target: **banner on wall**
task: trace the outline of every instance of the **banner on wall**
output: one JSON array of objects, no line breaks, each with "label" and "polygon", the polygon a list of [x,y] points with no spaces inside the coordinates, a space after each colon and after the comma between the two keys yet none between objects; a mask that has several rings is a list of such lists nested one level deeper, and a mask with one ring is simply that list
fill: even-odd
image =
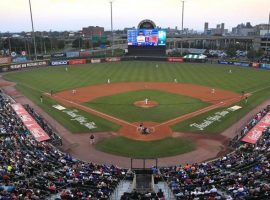
[{"label": "banner on wall", "polygon": [[86,64],[86,59],[78,59],[74,60],[70,60],[68,61],[69,65],[73,65],[82,64]]},{"label": "banner on wall", "polygon": [[169,57],[167,58],[168,62],[184,62],[183,58],[173,57]]},{"label": "banner on wall", "polygon": [[51,61],[51,65],[54,66],[64,65],[68,65],[68,61],[66,60],[60,60],[56,61]]},{"label": "banner on wall", "polygon": [[80,55],[78,51],[76,52],[66,52],[66,57],[69,58],[79,57]]},{"label": "banner on wall", "polygon": [[238,66],[244,67],[248,67],[251,65],[249,63],[241,62],[234,62],[233,65]]},{"label": "banner on wall", "polygon": [[0,64],[7,64],[11,63],[11,57],[0,57]]},{"label": "banner on wall", "polygon": [[50,55],[52,56],[50,57],[55,58],[62,58],[66,57],[66,53],[54,53]]},{"label": "banner on wall", "polygon": [[259,68],[260,66],[260,64],[255,62],[254,62],[251,64],[253,68]]},{"label": "banner on wall", "polygon": [[109,58],[106,58],[105,61],[108,62],[116,62],[121,60],[121,58],[119,57],[113,57]]},{"label": "banner on wall", "polygon": [[27,62],[27,58],[25,57],[14,57],[16,58],[12,58],[12,62],[15,63],[20,63]]},{"label": "banner on wall", "polygon": [[260,121],[256,126],[252,128],[242,140],[243,141],[249,143],[254,144],[258,141],[262,134],[265,129],[266,128],[270,126],[270,112],[268,112]]},{"label": "banner on wall", "polygon": [[87,57],[91,56],[91,52],[89,51],[82,51],[80,52],[79,53],[79,57]]},{"label": "banner on wall", "polygon": [[10,69],[17,69],[31,67],[46,66],[47,66],[47,62],[45,61],[40,61],[36,62],[32,62],[20,64],[14,64],[10,65]]},{"label": "banner on wall", "polygon": [[51,138],[47,135],[47,134],[38,124],[32,117],[24,108],[21,104],[17,103],[11,105],[13,109],[20,118],[26,127],[38,142],[46,141],[47,140]]},{"label": "banner on wall", "polygon": [[259,65],[261,66],[259,67],[266,69],[270,69],[270,64],[263,63]]},{"label": "banner on wall", "polygon": [[92,64],[97,63],[101,63],[101,59],[91,59],[91,63],[94,63]]}]

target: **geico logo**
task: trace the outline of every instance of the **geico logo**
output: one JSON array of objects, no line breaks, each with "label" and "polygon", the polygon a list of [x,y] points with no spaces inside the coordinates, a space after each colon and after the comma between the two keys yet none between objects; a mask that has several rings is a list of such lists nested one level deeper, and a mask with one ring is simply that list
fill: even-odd
[{"label": "geico logo", "polygon": [[52,65],[66,65],[67,63],[67,61],[56,61],[52,62]]}]

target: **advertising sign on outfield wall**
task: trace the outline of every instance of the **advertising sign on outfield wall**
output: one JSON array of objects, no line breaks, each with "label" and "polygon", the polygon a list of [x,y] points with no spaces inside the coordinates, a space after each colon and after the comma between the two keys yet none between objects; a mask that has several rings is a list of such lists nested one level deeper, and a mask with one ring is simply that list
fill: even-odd
[{"label": "advertising sign on outfield wall", "polygon": [[253,68],[259,68],[260,66],[260,64],[255,62],[253,62],[252,65]]},{"label": "advertising sign on outfield wall", "polygon": [[249,63],[239,62],[234,62],[233,65],[238,66],[244,67],[248,67],[251,65]]},{"label": "advertising sign on outfield wall", "polygon": [[266,69],[270,69],[270,64],[267,64],[263,63],[259,65],[261,66],[259,67]]},{"label": "advertising sign on outfield wall", "polygon": [[119,57],[114,57],[110,58],[106,58],[105,61],[108,62],[116,62],[121,60],[121,58]]},{"label": "advertising sign on outfield wall", "polygon": [[78,59],[74,60],[70,60],[68,61],[69,65],[73,65],[82,64],[86,64],[86,59]]},{"label": "advertising sign on outfield wall", "polygon": [[78,52],[66,52],[66,57],[69,58],[79,57],[80,55],[81,54],[77,51]]},{"label": "advertising sign on outfield wall", "polygon": [[45,61],[39,61],[37,62],[26,63],[20,64],[14,64],[10,65],[10,69],[17,69],[29,67],[30,67],[46,66],[47,64],[47,62]]},{"label": "advertising sign on outfield wall", "polygon": [[54,66],[64,65],[68,65],[68,60],[59,60],[57,61],[51,61],[51,65]]},{"label": "advertising sign on outfield wall", "polygon": [[91,59],[91,63],[101,63],[101,59]]},{"label": "advertising sign on outfield wall", "polygon": [[27,59],[26,57],[14,57],[16,58],[12,58],[12,62],[15,63],[24,63],[28,60]]},{"label": "advertising sign on outfield wall", "polygon": [[82,57],[88,57],[92,54],[91,53],[90,51],[81,51],[83,52],[79,52],[79,56]]},{"label": "advertising sign on outfield wall", "polygon": [[183,58],[175,57],[169,57],[167,58],[168,62],[184,62]]},{"label": "advertising sign on outfield wall", "polygon": [[226,61],[222,61],[218,60],[219,65],[220,64],[224,64],[227,65],[230,64]]},{"label": "advertising sign on outfield wall", "polygon": [[0,64],[7,64],[11,63],[11,57],[0,57]]},{"label": "advertising sign on outfield wall", "polygon": [[54,53],[50,55],[52,56],[50,57],[55,58],[62,58],[66,57],[66,53]]}]

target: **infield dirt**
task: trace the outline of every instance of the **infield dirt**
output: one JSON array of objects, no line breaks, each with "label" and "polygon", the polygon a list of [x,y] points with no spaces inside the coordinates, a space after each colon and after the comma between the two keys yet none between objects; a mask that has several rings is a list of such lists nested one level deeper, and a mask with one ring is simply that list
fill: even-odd
[{"label": "infield dirt", "polygon": [[[228,106],[241,100],[244,97],[239,94],[229,91],[216,88],[213,94],[213,88],[191,84],[183,83],[171,83],[167,82],[163,83],[151,82],[126,82],[124,83],[118,83],[97,85],[78,88],[63,91],[55,94],[51,97],[63,105],[77,108],[101,117],[113,122],[122,126],[122,127],[118,132],[118,134],[132,139],[146,141],[157,140],[172,136],[172,131],[169,127],[172,125],[206,112],[224,106]],[[173,93],[199,99],[204,102],[210,103],[212,105],[201,109],[169,120],[161,123],[149,122],[135,122],[131,123],[121,119],[114,117],[83,105],[82,103],[88,102],[97,98],[131,91],[142,90],[147,90],[145,89],[158,90]],[[138,124],[143,123],[145,127],[151,129],[150,134],[144,135],[138,131]]]}]

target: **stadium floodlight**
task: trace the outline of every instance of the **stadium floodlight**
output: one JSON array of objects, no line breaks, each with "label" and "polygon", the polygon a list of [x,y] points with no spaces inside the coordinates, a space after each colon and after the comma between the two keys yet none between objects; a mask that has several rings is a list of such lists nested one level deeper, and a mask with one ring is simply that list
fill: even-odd
[{"label": "stadium floodlight", "polygon": [[269,33],[270,29],[270,12],[269,12],[268,27],[266,38],[266,41],[265,54],[269,55],[268,54],[270,50],[270,48],[268,51],[268,44],[270,36],[270,31]]},{"label": "stadium floodlight", "polygon": [[34,45],[34,50],[35,60],[37,60],[37,53],[36,44],[35,35],[34,26],[32,13],[31,0],[29,0],[29,5],[31,20],[32,30],[32,34]]},{"label": "stadium floodlight", "polygon": [[181,41],[181,55],[183,55],[183,36],[184,28],[183,30],[184,20],[184,5],[185,1],[183,0],[182,1],[182,17],[181,32],[181,36],[182,34]]},{"label": "stadium floodlight", "polygon": [[110,4],[111,18],[111,45],[112,57],[114,54],[114,49],[113,48],[114,42],[113,27],[113,5],[112,7],[113,2],[111,1],[110,0]]}]

